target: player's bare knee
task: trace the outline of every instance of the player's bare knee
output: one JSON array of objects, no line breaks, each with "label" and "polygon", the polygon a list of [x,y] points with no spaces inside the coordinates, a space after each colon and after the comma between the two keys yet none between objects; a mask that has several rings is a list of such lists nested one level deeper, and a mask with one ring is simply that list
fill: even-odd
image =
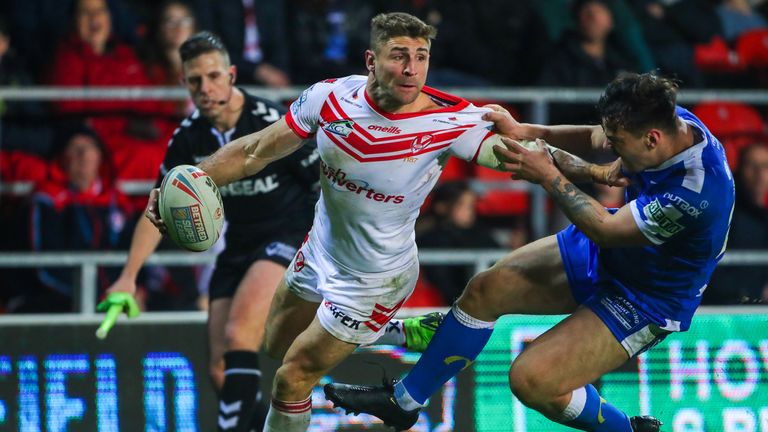
[{"label": "player's bare knee", "polygon": [[476,318],[491,321],[497,319],[503,312],[496,310],[494,298],[495,295],[494,290],[497,278],[494,271],[485,271],[474,276],[468,283],[458,302],[459,307],[470,315]]},{"label": "player's bare knee", "polygon": [[536,407],[546,402],[549,398],[549,390],[540,372],[515,362],[510,369],[509,374],[509,382],[512,393],[525,405],[531,407]]},{"label": "player's bare knee", "polygon": [[291,400],[292,397],[300,397],[311,390],[314,385],[313,377],[308,374],[295,362],[289,362],[284,364],[276,371],[275,375],[273,393],[277,399],[286,400]]}]

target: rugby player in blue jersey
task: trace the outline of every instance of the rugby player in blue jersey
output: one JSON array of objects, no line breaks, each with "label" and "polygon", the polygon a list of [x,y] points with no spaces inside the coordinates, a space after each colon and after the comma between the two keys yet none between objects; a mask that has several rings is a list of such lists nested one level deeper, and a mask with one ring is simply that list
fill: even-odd
[{"label": "rugby player in blue jersey", "polygon": [[[375,415],[397,429],[408,429],[416,420],[427,398],[475,359],[490,338],[495,321],[504,314],[570,314],[567,318],[532,342],[513,362],[509,371],[510,389],[521,402],[559,423],[584,431],[657,432],[661,423],[651,416],[631,417],[601,398],[591,383],[664,339],[671,332],[686,331],[717,262],[723,256],[734,202],[734,185],[721,144],[692,113],[676,105],[677,84],[651,74],[626,74],[609,83],[598,103],[601,126],[547,126],[517,123],[507,112],[497,111],[486,116],[495,123],[499,133],[516,140],[537,140],[535,146],[525,148],[509,138],[494,150],[508,172],[541,185],[574,224],[557,234],[538,240],[509,254],[490,269],[475,276],[442,324],[422,358],[401,382],[377,388],[334,384],[326,386],[326,396],[338,406]],[[606,209],[564,177],[558,151],[586,154],[597,148],[609,148],[620,156],[621,172],[631,183],[627,190],[626,205],[616,210]]]}]

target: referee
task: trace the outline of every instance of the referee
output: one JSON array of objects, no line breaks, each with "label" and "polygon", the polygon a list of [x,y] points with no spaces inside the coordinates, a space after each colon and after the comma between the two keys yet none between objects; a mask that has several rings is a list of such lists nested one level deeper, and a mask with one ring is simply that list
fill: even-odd
[{"label": "referee", "polygon": [[[220,397],[218,429],[230,431],[261,430],[266,409],[259,401],[260,371],[258,358],[271,299],[284,272],[310,228],[317,194],[319,156],[313,143],[307,143],[300,150],[257,174],[220,188],[228,225],[224,236],[225,248],[219,256],[210,282],[208,330],[210,375]],[[232,140],[265,128],[282,117],[286,109],[274,102],[254,96],[235,86],[236,68],[231,64],[227,50],[219,38],[210,32],[200,32],[184,42],[179,50],[183,65],[184,81],[197,110],[182,122],[170,141],[157,181],[157,188],[169,169],[182,164],[196,164]],[[154,252],[162,236],[147,218],[141,218],[134,233],[127,260],[120,277],[107,291],[135,294],[137,274],[147,258]]]}]

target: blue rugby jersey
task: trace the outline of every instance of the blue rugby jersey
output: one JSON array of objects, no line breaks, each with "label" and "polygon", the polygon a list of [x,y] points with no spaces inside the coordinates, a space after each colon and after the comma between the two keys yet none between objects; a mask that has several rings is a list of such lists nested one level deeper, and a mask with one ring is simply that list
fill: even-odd
[{"label": "blue rugby jersey", "polygon": [[717,263],[723,255],[733,210],[735,193],[733,178],[728,166],[723,147],[700,120],[684,108],[678,107],[676,111],[681,119],[701,132],[704,139],[655,168],[632,175],[633,184],[627,190],[626,198],[638,227],[654,245],[641,248],[608,248],[599,250],[599,263],[616,286],[634,303],[670,331],[683,331],[688,329],[692,317]]}]

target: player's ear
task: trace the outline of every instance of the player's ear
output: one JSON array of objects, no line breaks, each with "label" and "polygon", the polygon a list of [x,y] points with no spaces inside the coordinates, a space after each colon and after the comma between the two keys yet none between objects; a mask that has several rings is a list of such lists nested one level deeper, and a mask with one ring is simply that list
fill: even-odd
[{"label": "player's ear", "polygon": [[237,69],[235,65],[230,65],[229,70],[229,81],[230,85],[234,85],[236,81],[237,75]]},{"label": "player's ear", "polygon": [[375,53],[371,50],[370,49],[365,51],[365,59],[366,69],[370,72],[374,72],[375,68]]},{"label": "player's ear", "polygon": [[661,132],[657,129],[651,129],[645,134],[644,141],[645,146],[649,149],[655,148],[660,141],[661,136]]}]

